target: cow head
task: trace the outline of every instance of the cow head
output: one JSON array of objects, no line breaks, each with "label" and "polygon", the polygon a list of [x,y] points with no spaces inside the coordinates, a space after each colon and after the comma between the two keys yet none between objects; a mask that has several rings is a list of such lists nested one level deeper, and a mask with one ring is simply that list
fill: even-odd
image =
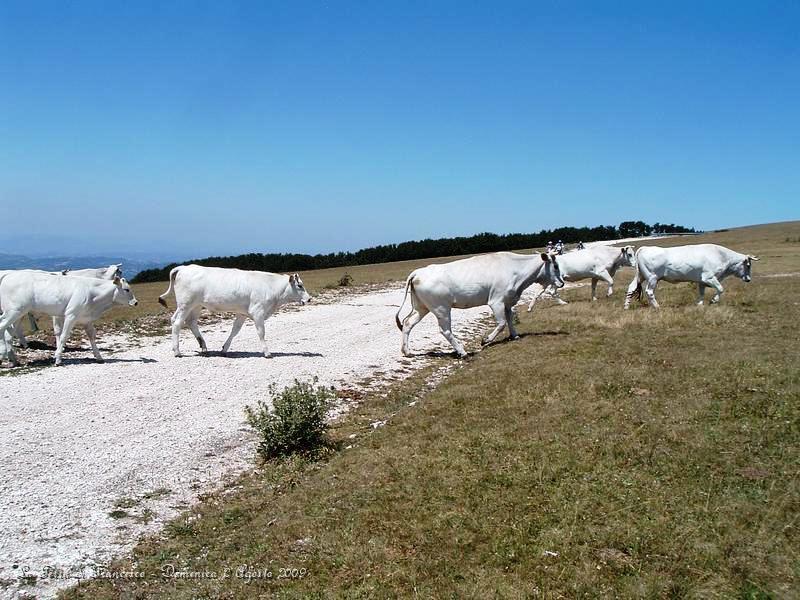
[{"label": "cow head", "polygon": [[122,263],[118,264],[113,264],[109,266],[106,270],[106,274],[108,275],[110,274],[113,278],[117,277],[122,278]]},{"label": "cow head", "polygon": [[127,304],[130,306],[135,306],[139,304],[133,292],[126,279],[116,276],[115,276],[112,282],[117,288],[114,295],[114,302],[118,304]]},{"label": "cow head", "polygon": [[290,300],[297,300],[302,306],[311,301],[311,297],[306,290],[300,277],[299,274],[296,273],[289,276],[290,291]]},{"label": "cow head", "polygon": [[544,279],[553,285],[557,288],[561,288],[565,286],[555,254],[545,253],[541,253],[541,257],[544,263],[545,275]]},{"label": "cow head", "polygon": [[759,259],[757,256],[747,255],[743,261],[737,265],[736,270],[736,274],[745,282],[750,282],[752,278],[751,275],[752,261],[758,261]]},{"label": "cow head", "polygon": [[635,251],[633,245],[628,245],[621,248],[620,257],[621,263],[626,266],[635,267]]}]

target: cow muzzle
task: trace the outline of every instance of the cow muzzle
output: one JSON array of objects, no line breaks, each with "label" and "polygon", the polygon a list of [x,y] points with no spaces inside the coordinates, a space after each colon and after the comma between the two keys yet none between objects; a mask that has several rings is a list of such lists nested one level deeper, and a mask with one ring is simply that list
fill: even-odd
[{"label": "cow muzzle", "polygon": [[130,306],[137,306],[138,304],[138,300],[137,300],[133,299],[135,300],[130,300],[129,303]]},{"label": "cow muzzle", "polygon": [[751,276],[747,275],[749,276],[746,276],[742,277],[742,280],[747,283],[751,282]]}]

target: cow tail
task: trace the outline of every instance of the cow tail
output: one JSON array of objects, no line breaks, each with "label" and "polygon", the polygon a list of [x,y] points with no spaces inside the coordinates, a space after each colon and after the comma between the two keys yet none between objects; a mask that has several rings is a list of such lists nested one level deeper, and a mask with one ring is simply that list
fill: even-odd
[{"label": "cow tail", "polygon": [[410,289],[412,294],[414,293],[413,282],[414,272],[408,278],[406,284],[404,296],[403,300],[397,312],[395,317],[397,326],[402,332],[402,324],[399,318],[399,315],[404,305]]},{"label": "cow tail", "polygon": [[178,272],[181,267],[179,266],[174,268],[170,271],[169,278],[169,285],[167,290],[163,294],[159,296],[158,301],[162,306],[167,307],[165,299],[173,289],[174,285],[175,278]]}]

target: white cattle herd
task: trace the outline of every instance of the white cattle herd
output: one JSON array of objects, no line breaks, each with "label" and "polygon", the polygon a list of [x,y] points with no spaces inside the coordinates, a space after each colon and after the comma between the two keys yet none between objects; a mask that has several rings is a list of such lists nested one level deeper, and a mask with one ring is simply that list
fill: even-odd
[{"label": "white cattle herd", "polygon": [[[563,305],[557,291],[567,281],[592,280],[592,300],[596,300],[597,281],[608,283],[608,297],[613,293],[614,274],[622,267],[634,267],[634,277],[625,296],[625,310],[634,296],[644,293],[651,306],[658,308],[654,292],[659,281],[694,282],[698,284],[698,304],[702,304],[706,286],[716,291],[711,303],[718,302],[723,291],[721,280],[733,274],[748,283],[751,279],[751,266],[758,258],[711,243],[668,248],[596,246],[557,256],[551,253],[526,255],[509,252],[497,252],[441,264],[433,264],[413,271],[407,278],[404,297],[394,321],[402,332],[401,353],[409,355],[409,332],[430,312],[436,317],[442,334],[459,356],[467,356],[463,344],[451,331],[451,309],[489,305],[497,325],[482,342],[491,344],[507,326],[511,340],[518,337],[514,327],[512,310],[527,287],[537,282],[544,289],[529,303],[529,312],[539,298],[547,293]],[[82,325],[87,333],[95,359],[103,361],[96,344],[95,322],[116,303],[134,306],[139,302],[122,274],[121,264],[101,268],[58,272],[27,270],[0,271],[0,360],[7,358],[14,366],[18,364],[12,341],[12,333],[23,347],[27,346],[20,322],[27,315],[44,314],[52,317],[56,338],[55,365],[61,364],[64,347],[74,325]],[[157,300],[165,306],[168,294],[174,291],[177,306],[172,318],[172,341],[175,357],[180,356],[179,329],[188,325],[204,353],[208,348],[197,324],[201,309],[236,314],[231,330],[221,352],[226,353],[247,317],[253,320],[265,357],[271,357],[265,339],[265,320],[282,305],[291,302],[308,303],[311,299],[298,274],[288,275],[191,265],[171,269],[168,288]],[[409,296],[412,309],[403,319],[399,318]]]}]

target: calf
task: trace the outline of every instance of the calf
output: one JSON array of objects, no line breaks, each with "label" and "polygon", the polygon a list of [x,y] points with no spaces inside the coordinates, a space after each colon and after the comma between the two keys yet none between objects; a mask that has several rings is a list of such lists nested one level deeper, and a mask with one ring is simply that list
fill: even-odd
[{"label": "calf", "polygon": [[[507,325],[511,340],[518,337],[513,325],[512,307],[517,303],[523,291],[533,283],[538,283],[544,286],[553,285],[559,288],[564,285],[556,258],[546,253],[539,255],[524,255],[508,252],[498,252],[455,261],[450,263],[430,265],[413,271],[408,277],[403,301],[396,315],[396,324],[402,332],[402,353],[409,356],[408,338],[413,327],[430,312],[437,318],[441,332],[461,358],[467,355],[462,344],[451,332],[451,308],[470,308],[485,305],[490,306],[496,321],[496,328],[482,341],[486,344],[491,343]],[[412,311],[401,322],[399,315],[409,293],[411,297]]]},{"label": "calf", "polygon": [[184,324],[188,325],[200,345],[201,351],[206,352],[207,346],[198,326],[198,319],[202,308],[220,312],[232,312],[236,315],[231,332],[222,349],[223,354],[229,350],[232,340],[238,334],[247,316],[253,320],[266,358],[271,356],[265,341],[265,320],[283,304],[295,301],[304,304],[311,300],[298,274],[286,275],[226,268],[206,267],[192,264],[173,268],[170,273],[169,287],[159,298],[160,303],[166,307],[165,299],[174,288],[177,307],[172,319],[173,352],[176,357],[181,356],[179,345],[179,333]]}]

